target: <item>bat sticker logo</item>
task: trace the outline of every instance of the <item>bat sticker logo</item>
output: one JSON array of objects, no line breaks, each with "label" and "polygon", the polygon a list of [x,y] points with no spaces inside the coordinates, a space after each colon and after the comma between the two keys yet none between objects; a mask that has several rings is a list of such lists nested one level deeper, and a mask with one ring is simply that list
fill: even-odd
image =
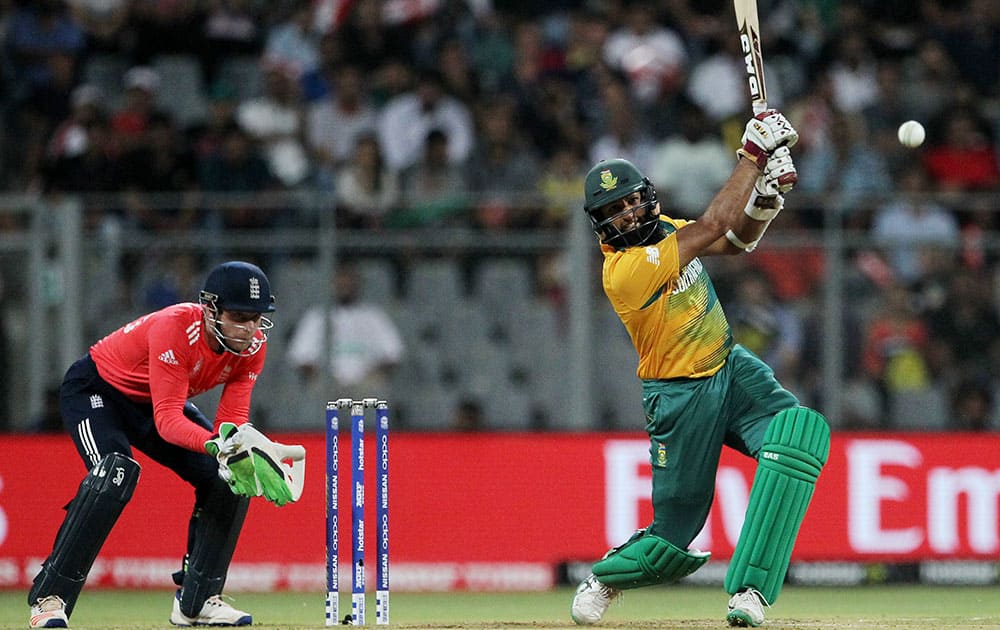
[{"label": "bat sticker logo", "polygon": [[763,63],[760,51],[760,41],[756,38],[751,39],[751,34],[743,32],[740,37],[741,45],[744,56],[744,61],[746,68],[751,97],[754,99],[760,98],[761,94],[760,81],[757,74],[757,68],[762,67]]}]

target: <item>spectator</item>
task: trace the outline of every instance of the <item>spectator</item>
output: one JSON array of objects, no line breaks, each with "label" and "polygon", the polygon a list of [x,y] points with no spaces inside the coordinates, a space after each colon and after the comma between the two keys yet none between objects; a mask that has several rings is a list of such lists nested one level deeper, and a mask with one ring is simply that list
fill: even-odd
[{"label": "spectator", "polygon": [[21,100],[14,104],[15,122],[14,136],[18,138],[18,159],[21,165],[21,169],[27,181],[37,173],[44,154],[46,142],[53,129],[70,115],[75,68],[75,61],[69,55],[52,55],[48,62],[51,78],[46,84],[30,86]]},{"label": "spectator", "polygon": [[235,114],[238,103],[235,89],[228,81],[217,81],[210,86],[207,96],[207,107],[205,119],[202,124],[190,127],[188,133],[194,153],[199,161],[205,160],[210,156],[219,154],[228,128],[235,123]]},{"label": "spectator", "polygon": [[514,52],[510,32],[508,16],[497,11],[489,10],[478,15],[474,27],[462,35],[466,53],[473,66],[473,71],[478,78],[480,86],[486,93],[491,94],[498,92],[502,78],[509,73],[513,60]]},{"label": "spectator", "polygon": [[137,148],[146,141],[146,133],[149,120],[156,110],[156,99],[160,84],[160,75],[149,66],[135,66],[124,75],[124,90],[125,94],[123,107],[112,115],[111,126],[114,133],[118,151],[124,153]]},{"label": "spectator", "polygon": [[455,406],[449,426],[450,430],[458,432],[476,432],[485,430],[487,428],[481,403],[477,399],[469,397],[464,397],[459,400]]},{"label": "spectator", "polygon": [[[361,300],[360,278],[355,268],[346,263],[340,263],[332,284],[333,300],[329,313],[324,313],[320,305],[309,308],[296,325],[289,343],[288,360],[305,382],[315,383],[320,370],[330,370],[338,391],[344,395],[360,398],[386,389],[391,374],[404,355],[404,345],[399,329],[381,306]],[[333,341],[329,342],[331,332]]]},{"label": "spectator", "polygon": [[943,353],[951,376],[957,379],[970,380],[983,380],[1000,376],[994,361],[1000,354],[1000,320],[991,299],[986,276],[968,271],[955,271],[946,287],[947,294],[942,304],[932,310],[927,316],[931,338],[939,354]]},{"label": "spectator", "polygon": [[156,56],[163,54],[186,53],[195,53],[202,47],[201,36],[203,32],[201,25],[202,16],[200,3],[196,2],[169,0],[133,0],[130,4],[130,28],[134,34],[132,55],[139,64],[151,63]]},{"label": "spectator", "polygon": [[390,101],[409,92],[415,83],[415,69],[404,60],[391,58],[386,60],[370,75],[371,81],[371,92],[373,103],[379,111]]},{"label": "spectator", "polygon": [[562,146],[581,147],[585,147],[590,140],[590,136],[580,101],[577,97],[575,88],[570,78],[556,74],[552,74],[541,78],[523,98],[506,92],[502,92],[505,96],[515,96],[518,101],[518,117],[519,125],[533,142],[535,151],[544,157],[549,157]]},{"label": "spectator", "polygon": [[992,67],[995,71],[1000,53],[1000,40],[996,7],[992,0],[970,0],[962,3],[939,2],[935,3],[925,3],[926,19],[931,35],[944,46],[949,57],[954,60],[956,68],[962,79],[974,85],[978,94],[987,98],[996,97],[1000,72],[983,70]]},{"label": "spectator", "polygon": [[175,126],[172,117],[163,113],[154,113],[148,120],[147,143],[138,146],[122,155],[122,185],[127,218],[132,225],[141,229],[157,231],[190,229],[195,226],[197,219],[197,171],[194,155]]},{"label": "spectator", "polygon": [[777,298],[786,302],[800,302],[813,297],[820,288],[824,279],[825,258],[824,251],[816,244],[805,244],[794,247],[779,247],[774,244],[781,237],[791,240],[800,239],[808,239],[809,233],[801,216],[796,212],[782,212],[769,227],[767,239],[763,239],[748,261],[748,266],[761,271],[768,277],[769,283]]},{"label": "spectator", "polygon": [[856,214],[865,209],[869,199],[878,196],[893,187],[885,157],[872,146],[872,138],[865,120],[859,116],[849,116],[837,111],[830,122],[829,131],[829,142],[803,147],[804,151],[798,161],[800,165],[798,190],[817,195],[824,194],[833,196],[833,201],[843,211]]},{"label": "spectator", "polygon": [[372,133],[359,135],[356,142],[353,155],[338,173],[335,191],[337,201],[336,216],[337,227],[377,229],[383,226],[391,212],[398,207],[401,198],[399,180],[397,174],[386,166],[376,135]]},{"label": "spectator", "polygon": [[744,346],[773,368],[776,376],[789,390],[798,395],[800,391],[800,371],[804,339],[804,322],[792,306],[783,303],[776,298],[766,276],[757,271],[750,271],[739,276],[736,280],[732,325],[734,341]]},{"label": "spectator", "polygon": [[654,3],[648,0],[636,0],[625,8],[622,26],[613,30],[606,40],[603,49],[604,60],[614,69],[627,76],[631,94],[638,99],[641,106],[647,106],[678,91],[683,86],[687,71],[688,53],[683,40],[677,32],[662,25],[656,13]]},{"label": "spectator", "polygon": [[328,177],[333,177],[333,171],[345,163],[354,151],[360,137],[375,130],[377,112],[370,99],[366,80],[357,66],[343,64],[330,69],[326,73],[329,78],[331,90],[328,96],[311,104],[307,112],[306,139],[316,167],[326,173]]},{"label": "spectator", "polygon": [[52,60],[63,56],[75,61],[85,49],[85,36],[61,0],[37,0],[29,3],[21,3],[10,16],[6,26],[6,44],[12,71],[12,88],[33,91],[50,84],[53,78]]},{"label": "spectator", "polygon": [[903,285],[893,284],[884,291],[884,302],[879,310],[868,323],[863,335],[862,369],[878,386],[883,398],[883,409],[887,410],[889,397],[894,393],[926,389],[931,385],[931,376],[927,362],[927,353],[930,339],[928,327],[916,310],[910,293]]},{"label": "spectator", "polygon": [[920,120],[929,120],[947,108],[954,97],[957,71],[945,48],[936,40],[928,38],[917,43],[915,53],[901,60],[903,77],[903,90],[907,97],[907,104],[915,119]]},{"label": "spectator", "polygon": [[264,58],[269,64],[288,68],[297,78],[317,70],[319,62],[319,45],[320,35],[312,26],[312,9],[309,3],[299,3],[288,18],[275,25],[268,33],[263,54]]},{"label": "spectator", "polygon": [[955,217],[930,196],[929,180],[925,169],[918,163],[912,163],[900,176],[896,195],[876,210],[872,223],[871,234],[874,241],[883,249],[885,257],[896,276],[905,284],[912,285],[925,274],[923,253],[928,248],[958,249],[960,242],[959,224]]},{"label": "spectator", "polygon": [[88,84],[82,84],[75,88],[71,95],[71,114],[58,125],[48,142],[46,153],[46,160],[56,160],[76,157],[82,154],[87,150],[90,125],[103,115],[102,94],[96,86]]},{"label": "spectator", "polygon": [[1000,182],[997,152],[985,121],[968,108],[949,108],[942,116],[943,133],[939,141],[933,141],[924,153],[924,160],[931,178],[937,187],[950,191],[988,190],[997,187]]},{"label": "spectator", "polygon": [[456,38],[451,38],[441,44],[438,56],[437,65],[441,71],[442,81],[445,91],[467,104],[476,102],[481,99],[481,91],[477,72],[460,40]]},{"label": "spectator", "polygon": [[[511,43],[511,64],[507,71],[499,76],[497,92],[516,99],[518,106],[518,117],[536,140],[540,150],[552,141],[554,131],[559,128],[559,121],[550,118],[549,104],[559,94],[548,94],[543,84],[545,80],[542,57],[544,56],[541,29],[539,25],[529,20],[516,25]],[[564,100],[575,101],[572,87],[567,85],[563,89]]]},{"label": "spectator", "polygon": [[390,225],[396,227],[413,227],[466,221],[470,202],[464,169],[458,165],[452,164],[448,158],[448,137],[442,130],[433,130],[427,134],[423,158],[407,169],[401,175],[402,197],[405,203],[390,219]]},{"label": "spectator", "polygon": [[467,164],[467,181],[475,199],[475,220],[479,227],[486,229],[501,229],[527,226],[537,222],[537,210],[528,196],[536,187],[541,164],[532,144],[524,136],[518,126],[515,117],[516,106],[513,99],[497,98],[484,105],[478,118],[479,135],[476,142],[476,147]]},{"label": "spectator", "polygon": [[108,213],[106,199],[92,199],[87,193],[110,194],[120,189],[121,169],[115,142],[107,119],[102,113],[97,113],[87,120],[84,127],[86,131],[85,139],[81,137],[72,150],[50,155],[42,167],[42,177],[45,190],[49,192],[63,192],[70,191],[84,194],[84,222],[87,228],[95,228],[114,213]]},{"label": "spectator", "polygon": [[731,173],[734,151],[724,145],[705,113],[698,105],[687,101],[681,108],[681,116],[678,132],[656,145],[649,176],[669,207],[680,216],[694,217],[705,208]]},{"label": "spectator", "polygon": [[149,254],[144,267],[151,273],[140,285],[142,308],[157,310],[189,300],[191,295],[198,295],[200,288],[202,263],[195,254],[170,250],[159,255]]},{"label": "spectator", "polygon": [[653,164],[656,143],[641,120],[641,112],[637,110],[626,86],[619,81],[606,81],[602,87],[602,105],[607,117],[607,123],[598,133],[589,150],[591,160],[595,162],[607,156],[614,156],[623,158],[637,164]]},{"label": "spectator", "polygon": [[415,90],[391,99],[382,109],[378,122],[379,139],[390,168],[401,171],[414,165],[421,157],[429,131],[436,129],[443,131],[447,140],[447,155],[449,163],[457,165],[464,164],[473,149],[475,129],[471,113],[465,104],[444,92],[439,72],[428,70],[421,73]]},{"label": "spectator", "polygon": [[205,82],[210,85],[222,78],[218,74],[220,68],[227,59],[254,56],[260,54],[262,35],[259,12],[255,11],[250,0],[213,0],[207,9],[202,28],[204,45],[200,57]]},{"label": "spectator", "polygon": [[304,141],[305,129],[304,116],[297,79],[299,75],[293,67],[265,60],[263,64],[264,80],[264,92],[261,96],[249,98],[240,103],[236,112],[236,119],[239,125],[260,144],[272,176],[286,187],[291,188],[303,183],[310,172],[310,164]]},{"label": "spectator", "polygon": [[[730,119],[741,117],[747,109],[747,82],[744,56],[738,39],[727,32],[715,37],[710,44],[714,50],[706,57],[699,61],[692,67],[686,89],[686,94],[713,123],[719,124]],[[767,85],[769,97],[773,103],[777,84],[777,78],[774,73],[767,73]],[[682,134],[686,127],[682,122],[676,130]]]},{"label": "spectator", "polygon": [[833,90],[834,105],[841,112],[848,114],[859,113],[875,104],[878,97],[878,64],[864,35],[855,31],[843,31],[837,45],[834,59],[829,69]]},{"label": "spectator", "polygon": [[953,428],[956,430],[978,432],[993,430],[995,426],[993,421],[994,407],[994,400],[993,393],[988,383],[975,380],[968,380],[963,382],[956,388],[952,397]]},{"label": "spectator", "polygon": [[408,36],[405,27],[387,25],[383,17],[383,0],[357,0],[350,5],[346,21],[338,28],[337,35],[341,39],[346,61],[361,67],[366,74],[374,72],[389,59],[410,59],[411,53]]},{"label": "spectator", "polygon": [[100,53],[121,53],[127,49],[126,37],[130,5],[129,0],[67,0],[74,20],[82,29],[86,36],[86,47],[89,54]]},{"label": "spectator", "polygon": [[576,150],[571,146],[560,146],[545,164],[538,181],[538,190],[543,200],[543,207],[539,222],[540,227],[564,227],[573,216],[580,200],[579,193],[582,187],[587,164],[581,150]]},{"label": "spectator", "polygon": [[3,69],[7,84],[2,91],[5,97],[4,109],[11,116],[6,133],[13,148],[17,146],[17,153],[11,164],[21,182],[30,183],[41,168],[47,139],[57,124],[68,116],[70,111],[70,99],[78,61],[84,50],[84,36],[61,1],[45,0],[40,2],[24,3],[13,11],[5,24],[5,62]]},{"label": "spectator", "polygon": [[274,210],[262,208],[250,198],[253,194],[275,189],[278,184],[271,176],[266,162],[259,153],[253,139],[240,127],[234,123],[227,128],[220,153],[210,155],[199,164],[199,179],[201,190],[208,192],[231,193],[248,193],[245,203],[234,203],[231,197],[227,203],[211,209],[207,222],[210,227],[227,229],[240,228],[257,228],[270,226],[274,218]]}]

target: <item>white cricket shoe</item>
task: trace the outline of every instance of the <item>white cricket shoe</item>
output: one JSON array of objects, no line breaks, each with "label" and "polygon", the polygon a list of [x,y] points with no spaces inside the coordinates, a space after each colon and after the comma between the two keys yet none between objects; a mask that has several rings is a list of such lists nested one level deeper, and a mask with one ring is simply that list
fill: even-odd
[{"label": "white cricket shoe", "polygon": [[181,612],[180,605],[180,591],[178,590],[174,598],[172,612],[169,620],[171,624],[178,626],[246,626],[252,624],[252,614],[236,609],[224,601],[217,595],[208,598],[197,617],[188,617]]},{"label": "white cricket shoe", "polygon": [[68,622],[65,610],[65,602],[58,596],[52,595],[38,599],[35,604],[31,606],[31,614],[29,622],[29,628],[68,628]]},{"label": "white cricket shoe", "polygon": [[579,625],[591,625],[600,622],[611,603],[621,592],[602,583],[591,573],[578,587],[571,608],[571,618]]},{"label": "white cricket shoe", "polygon": [[728,607],[727,621],[730,626],[745,627],[757,627],[765,622],[764,607],[769,605],[761,593],[752,586],[733,595],[729,600]]}]

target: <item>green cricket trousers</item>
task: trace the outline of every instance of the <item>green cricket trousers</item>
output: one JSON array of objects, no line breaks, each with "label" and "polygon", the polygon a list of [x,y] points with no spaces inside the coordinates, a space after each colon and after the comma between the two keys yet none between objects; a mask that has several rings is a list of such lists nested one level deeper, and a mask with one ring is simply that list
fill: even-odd
[{"label": "green cricket trousers", "polygon": [[716,474],[723,444],[751,457],[757,458],[768,425],[776,412],[799,405],[797,398],[778,383],[772,369],[750,351],[736,344],[724,365],[714,376],[696,379],[643,380],[643,400],[652,466],[652,497],[654,520],[648,531],[685,550],[705,524],[714,496]]}]

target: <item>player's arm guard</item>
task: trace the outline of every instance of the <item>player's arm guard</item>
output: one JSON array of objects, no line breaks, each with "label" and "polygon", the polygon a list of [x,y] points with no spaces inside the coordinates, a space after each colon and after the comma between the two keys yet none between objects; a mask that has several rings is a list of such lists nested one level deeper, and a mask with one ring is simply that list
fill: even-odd
[{"label": "player's arm guard", "polygon": [[[206,451],[215,456],[219,462],[219,474],[235,493],[250,497],[262,496],[279,506],[299,500],[303,489],[305,466],[305,449],[299,445],[287,445],[271,441],[249,423],[238,426],[231,423],[221,423],[218,437],[206,442]],[[292,465],[286,464],[284,460],[292,460]]]},{"label": "player's arm guard", "polygon": [[783,193],[789,192],[797,181],[797,172],[793,163],[787,146],[781,146],[768,158],[763,174],[758,177],[744,211],[749,218],[764,223],[749,242],[744,241],[732,228],[726,233],[726,237],[734,246],[747,252],[753,252],[770,224],[783,209],[784,199]]},{"label": "player's arm guard", "polygon": [[604,558],[593,565],[592,572],[603,583],[615,589],[628,589],[674,582],[692,573],[705,564],[710,559],[710,553],[696,550],[686,551],[657,536],[645,533],[608,553]]},{"label": "player's arm guard", "polygon": [[781,590],[796,537],[812,496],[816,481],[828,457],[830,445],[830,429],[821,414],[805,407],[795,407],[777,413],[766,430],[750,495],[744,524],[726,576],[725,589],[732,594],[749,585],[759,590],[767,602],[773,604]]}]

